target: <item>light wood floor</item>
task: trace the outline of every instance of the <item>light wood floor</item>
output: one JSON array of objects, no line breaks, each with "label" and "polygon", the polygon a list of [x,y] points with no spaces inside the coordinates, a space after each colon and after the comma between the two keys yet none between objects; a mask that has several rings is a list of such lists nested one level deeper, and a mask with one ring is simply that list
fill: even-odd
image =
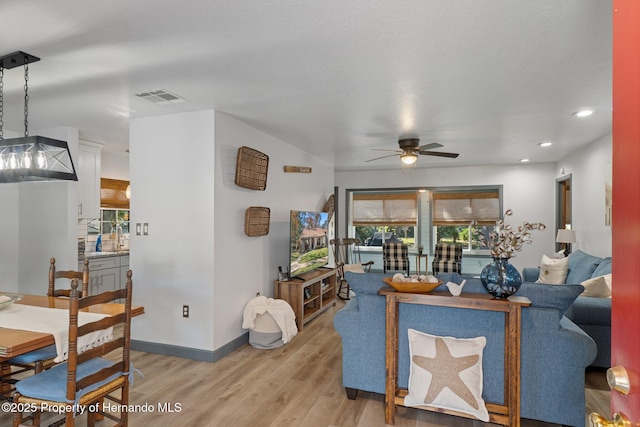
[{"label": "light wood floor", "polygon": [[[130,397],[130,404],[143,405],[148,404],[155,412],[135,412],[130,414],[130,426],[161,426],[280,427],[299,426],[309,427],[350,426],[367,427],[384,426],[384,396],[362,391],[355,402],[347,399],[341,383],[341,341],[332,324],[333,316],[345,303],[340,300],[335,307],[313,320],[287,345],[275,350],[257,350],[247,344],[216,363],[197,362],[179,358],[133,351],[133,365],[145,375],[144,379],[136,374]],[[433,426],[474,427],[486,425],[480,422],[408,408],[397,408],[396,427],[429,427]],[[605,415],[609,415],[609,394],[604,371],[588,371],[587,376],[587,413],[597,411]],[[523,420],[523,427],[545,427],[553,424]],[[159,405],[168,404],[175,409],[180,405],[180,410],[175,412],[160,412]],[[10,414],[0,414],[0,426],[10,426]],[[96,424],[109,426],[114,423],[104,421]],[[56,418],[43,418],[43,425]],[[77,425],[85,425],[82,417]]]}]

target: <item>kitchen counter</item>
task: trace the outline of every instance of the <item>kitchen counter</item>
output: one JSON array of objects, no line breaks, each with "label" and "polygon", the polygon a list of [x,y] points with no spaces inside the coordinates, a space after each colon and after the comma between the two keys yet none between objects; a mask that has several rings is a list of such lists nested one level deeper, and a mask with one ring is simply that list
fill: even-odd
[{"label": "kitchen counter", "polygon": [[124,251],[110,252],[86,252],[84,256],[84,258],[79,257],[80,262],[81,261],[85,258],[90,259],[92,259],[113,256],[126,256],[130,255],[128,250]]}]

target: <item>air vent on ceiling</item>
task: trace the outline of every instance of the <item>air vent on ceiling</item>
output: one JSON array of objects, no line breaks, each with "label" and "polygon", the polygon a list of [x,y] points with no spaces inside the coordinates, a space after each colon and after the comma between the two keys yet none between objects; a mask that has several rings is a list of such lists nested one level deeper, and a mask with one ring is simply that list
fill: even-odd
[{"label": "air vent on ceiling", "polygon": [[175,94],[169,92],[163,89],[157,89],[150,91],[138,93],[137,92],[136,96],[154,103],[158,105],[164,105],[180,103],[186,102],[188,101]]}]

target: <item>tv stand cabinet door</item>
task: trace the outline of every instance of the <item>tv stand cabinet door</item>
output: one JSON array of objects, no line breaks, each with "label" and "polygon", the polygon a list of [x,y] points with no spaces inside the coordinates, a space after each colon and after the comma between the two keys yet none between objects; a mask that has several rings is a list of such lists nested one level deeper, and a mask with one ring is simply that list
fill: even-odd
[{"label": "tv stand cabinet door", "polygon": [[292,308],[294,312],[297,326],[299,331],[302,331],[304,320],[304,295],[303,290],[304,286],[304,282],[293,279],[288,281],[274,281],[274,299],[281,299],[287,302]]}]

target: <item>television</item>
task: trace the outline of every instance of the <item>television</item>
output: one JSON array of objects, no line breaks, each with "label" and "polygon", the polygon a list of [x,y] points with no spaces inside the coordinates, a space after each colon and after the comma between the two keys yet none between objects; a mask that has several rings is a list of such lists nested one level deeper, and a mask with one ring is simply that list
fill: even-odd
[{"label": "television", "polygon": [[300,276],[324,266],[328,264],[328,241],[327,236],[329,217],[328,212],[299,211],[292,210],[290,214],[290,260],[289,271],[290,277]]}]

